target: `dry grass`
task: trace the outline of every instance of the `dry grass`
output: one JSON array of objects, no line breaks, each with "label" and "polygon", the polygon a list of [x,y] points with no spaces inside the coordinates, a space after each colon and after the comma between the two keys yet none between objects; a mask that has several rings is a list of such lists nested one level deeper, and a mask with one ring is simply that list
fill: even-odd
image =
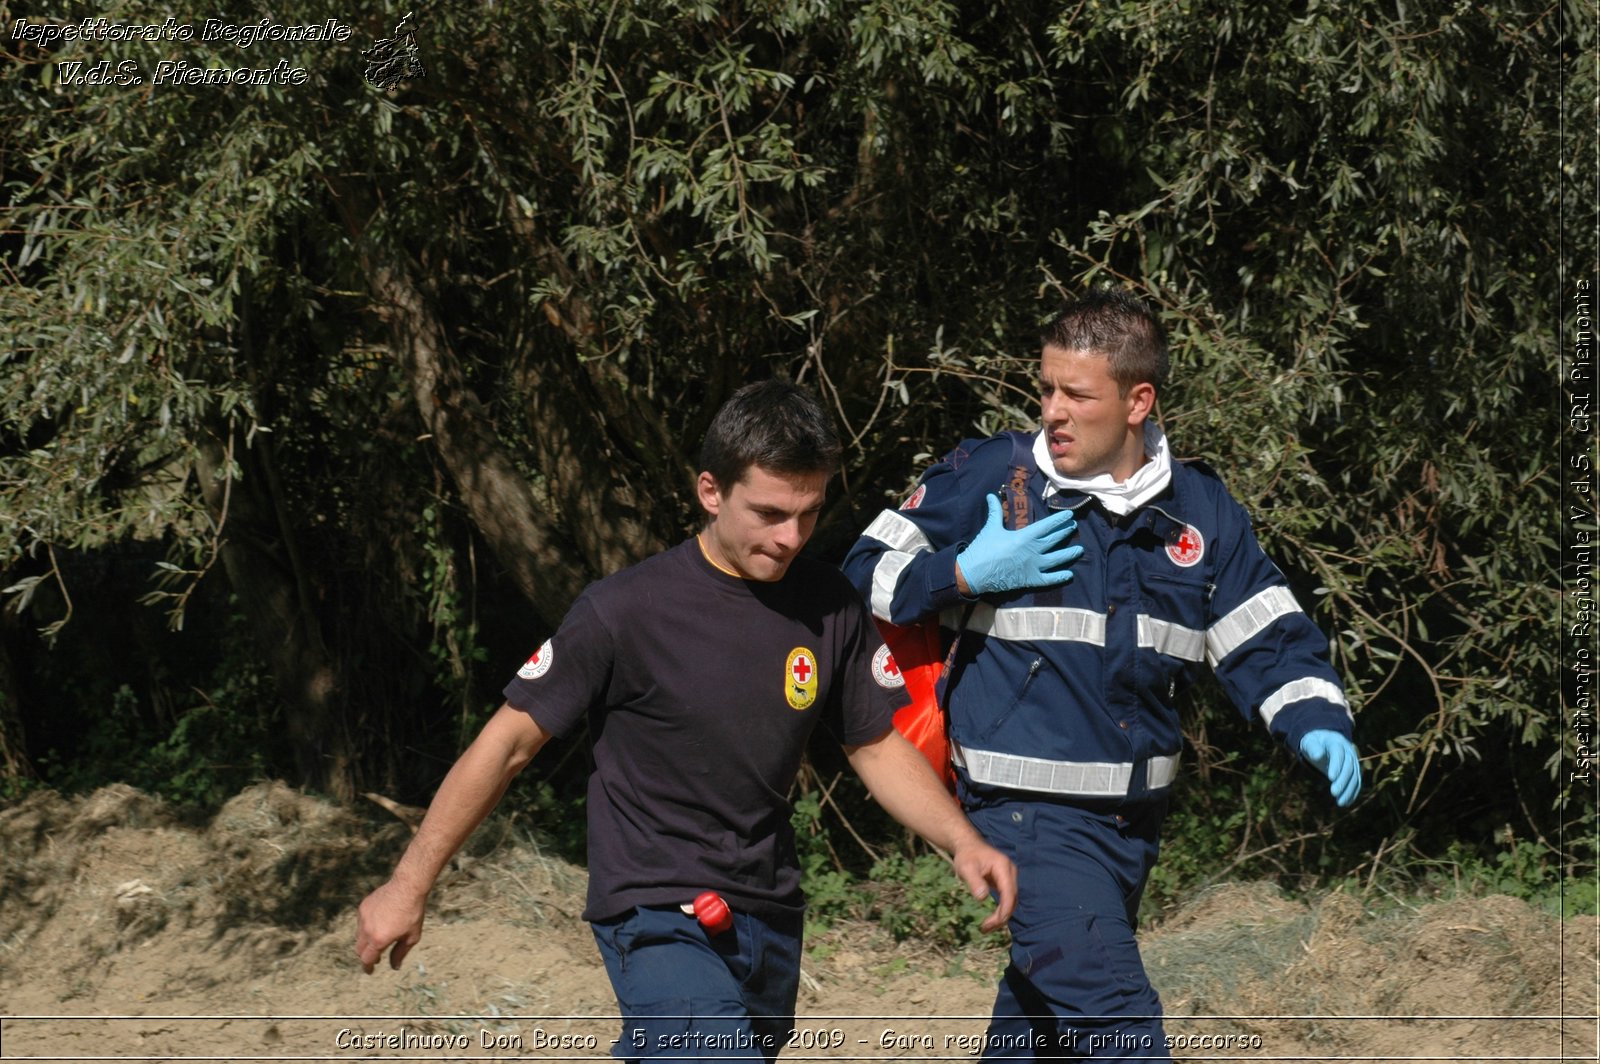
[{"label": "dry grass", "polygon": [[[76,1011],[132,985],[156,1000],[227,999],[243,977],[326,980],[328,1003],[371,983],[349,985],[351,919],[355,903],[386,876],[409,836],[406,825],[372,808],[346,810],[271,783],[238,794],[206,826],[180,824],[157,800],[118,786],[73,801],[42,793],[0,813],[0,982],[41,988]],[[1171,1034],[1222,1030],[1260,1035],[1262,1056],[1316,1055],[1415,1060],[1421,1050],[1465,1059],[1594,1058],[1596,919],[1561,920],[1503,895],[1409,905],[1336,893],[1309,903],[1285,897],[1268,884],[1232,884],[1211,889],[1142,936],[1147,968],[1163,996]],[[549,854],[512,820],[491,822],[452,865],[435,891],[428,950],[408,967],[404,986],[417,993],[445,993],[434,966],[462,963],[449,993],[492,1015],[611,1007],[582,913],[585,873]],[[819,937],[807,962],[808,1008],[885,1009],[945,1013],[985,1011],[1005,952],[992,942],[953,955],[853,926]],[[531,956],[566,958],[541,970]]]}]

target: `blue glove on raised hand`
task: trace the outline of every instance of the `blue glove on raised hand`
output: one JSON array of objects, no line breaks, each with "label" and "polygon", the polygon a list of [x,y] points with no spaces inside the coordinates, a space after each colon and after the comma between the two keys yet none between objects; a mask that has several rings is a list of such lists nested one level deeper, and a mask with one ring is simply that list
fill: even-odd
[{"label": "blue glove on raised hand", "polygon": [[1077,529],[1072,510],[1063,510],[1016,530],[1004,528],[1001,503],[998,495],[989,495],[987,519],[981,531],[957,557],[957,565],[969,593],[974,596],[991,593],[1064,584],[1072,578],[1072,571],[1065,567],[1084,554],[1081,546],[1063,546]]},{"label": "blue glove on raised hand", "polygon": [[1300,743],[1300,752],[1304,758],[1327,776],[1330,781],[1330,792],[1340,807],[1347,807],[1361,791],[1362,777],[1357,750],[1349,738],[1330,730],[1314,730],[1304,735]]}]

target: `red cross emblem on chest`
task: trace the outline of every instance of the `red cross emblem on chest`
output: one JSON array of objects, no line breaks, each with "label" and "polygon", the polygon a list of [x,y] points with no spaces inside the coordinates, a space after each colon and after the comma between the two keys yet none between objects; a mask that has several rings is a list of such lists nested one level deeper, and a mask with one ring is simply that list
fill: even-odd
[{"label": "red cross emblem on chest", "polygon": [[1201,534],[1193,525],[1187,525],[1175,540],[1167,544],[1166,551],[1173,563],[1181,567],[1189,567],[1198,563],[1203,557],[1205,544]]},{"label": "red cross emblem on chest", "polygon": [[786,663],[789,679],[786,685],[785,696],[790,707],[798,711],[804,711],[812,705],[818,694],[818,670],[814,653],[805,647],[796,647],[788,655]]}]

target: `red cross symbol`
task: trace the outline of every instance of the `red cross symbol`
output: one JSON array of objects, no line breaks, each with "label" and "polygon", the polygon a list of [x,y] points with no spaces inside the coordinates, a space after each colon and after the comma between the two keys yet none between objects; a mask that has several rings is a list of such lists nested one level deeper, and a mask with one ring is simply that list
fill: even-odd
[{"label": "red cross symbol", "polygon": [[1186,567],[1196,564],[1201,558],[1204,552],[1204,540],[1200,533],[1191,526],[1186,526],[1177,539],[1168,546],[1167,553],[1175,564]]},{"label": "red cross symbol", "polygon": [[809,662],[804,656],[797,657],[792,668],[793,674],[797,681],[802,684],[806,683],[812,671],[812,667]]},{"label": "red cross symbol", "polygon": [[891,677],[900,675],[900,671],[897,663],[892,654],[888,654],[883,666],[885,674]]}]

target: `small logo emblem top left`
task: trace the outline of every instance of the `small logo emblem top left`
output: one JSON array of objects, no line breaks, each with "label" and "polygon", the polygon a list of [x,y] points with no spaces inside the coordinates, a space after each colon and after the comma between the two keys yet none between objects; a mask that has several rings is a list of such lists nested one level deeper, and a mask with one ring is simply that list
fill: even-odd
[{"label": "small logo emblem top left", "polygon": [[387,88],[400,82],[425,77],[426,68],[421,58],[413,21],[413,12],[408,12],[396,26],[393,37],[378,39],[360,54],[365,61],[364,78],[379,88]]}]

